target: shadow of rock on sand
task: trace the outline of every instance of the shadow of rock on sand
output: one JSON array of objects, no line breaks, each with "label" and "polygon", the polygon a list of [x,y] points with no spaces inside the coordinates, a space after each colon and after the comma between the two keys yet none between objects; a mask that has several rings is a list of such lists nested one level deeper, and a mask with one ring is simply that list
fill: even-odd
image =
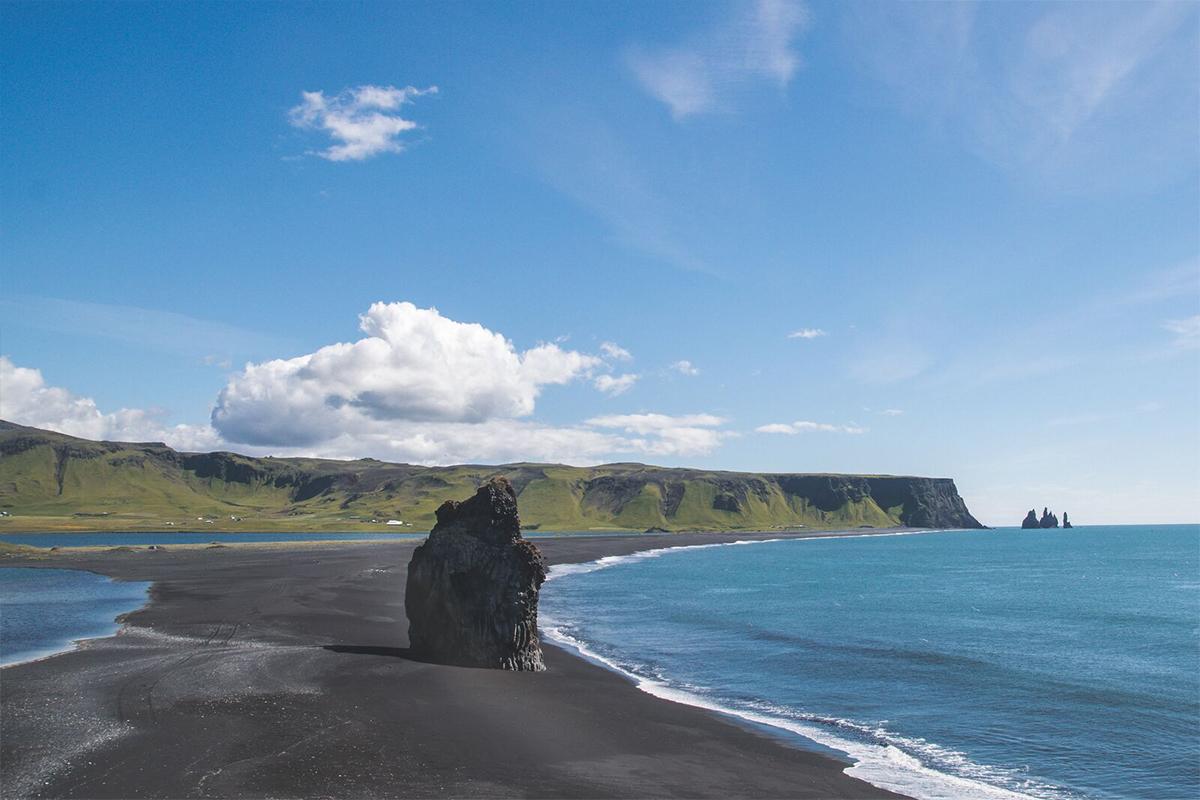
[{"label": "shadow of rock on sand", "polygon": [[325,645],[321,648],[330,652],[364,655],[375,655],[422,662],[426,660],[412,654],[409,648],[377,646],[343,645]]}]

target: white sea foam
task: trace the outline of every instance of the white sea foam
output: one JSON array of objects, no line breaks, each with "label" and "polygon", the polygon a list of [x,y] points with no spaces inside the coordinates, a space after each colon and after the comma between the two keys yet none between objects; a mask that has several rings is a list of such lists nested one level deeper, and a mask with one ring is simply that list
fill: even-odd
[{"label": "white sea foam", "polygon": [[550,580],[577,574],[584,574],[624,564],[660,557],[665,554],[730,546],[783,541],[784,539],[775,538],[762,540],[740,540],[731,542],[660,548],[636,552],[628,555],[608,556],[589,562],[553,565],[549,568],[546,580]]},{"label": "white sea foam", "polygon": [[[748,703],[743,707],[711,698],[702,687],[673,685],[659,670],[652,670],[654,677],[646,677],[642,665],[624,665],[592,649],[555,620],[544,616],[543,633],[551,640],[630,679],[640,690],[659,698],[728,715],[756,724],[786,731],[846,754],[855,763],[846,769],[846,773],[879,787],[924,800],[1063,800],[1076,796],[1055,786],[1032,779],[1020,772],[971,762],[965,754],[919,738],[903,736],[884,727],[846,719],[813,715],[766,703]],[[655,549],[621,556],[609,556],[590,562],[552,566],[547,580],[587,573],[683,551],[783,541],[812,542],[871,536],[909,535],[925,531],[903,531],[877,534],[867,533],[838,537],[778,538]],[[954,772],[935,769],[930,763],[945,765]]]}]

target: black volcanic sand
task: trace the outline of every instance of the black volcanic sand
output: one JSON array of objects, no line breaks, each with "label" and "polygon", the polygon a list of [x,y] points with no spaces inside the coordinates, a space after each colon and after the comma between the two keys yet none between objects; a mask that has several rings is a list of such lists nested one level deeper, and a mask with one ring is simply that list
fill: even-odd
[{"label": "black volcanic sand", "polygon": [[[66,554],[38,561],[4,560],[3,566],[82,568],[121,579],[154,581],[149,605],[129,615],[123,634],[90,642],[71,653],[0,669],[0,796],[93,798],[160,797],[897,797],[842,773],[846,764],[707,711],[651,697],[618,675],[555,647],[545,646],[546,673],[520,673],[440,666],[409,658],[403,602],[406,566],[416,542],[275,548],[234,548]],[[678,534],[536,540],[552,565],[659,547],[776,537],[780,534],[746,535]]]}]

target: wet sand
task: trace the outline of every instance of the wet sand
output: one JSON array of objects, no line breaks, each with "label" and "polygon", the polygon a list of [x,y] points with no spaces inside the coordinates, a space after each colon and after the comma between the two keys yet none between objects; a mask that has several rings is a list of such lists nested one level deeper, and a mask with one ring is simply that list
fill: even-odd
[{"label": "wet sand", "polygon": [[[416,541],[286,548],[245,546],[151,551],[59,553],[47,559],[6,558],[0,565],[87,569],[119,579],[154,581],[149,604],[128,616],[123,633],[49,659],[0,669],[0,794],[4,797],[572,797],[898,797],[842,773],[846,764],[718,714],[652,697],[622,677],[547,643],[545,673],[518,673],[442,666],[413,660],[408,653],[403,602],[406,566]],[[571,563],[654,548],[784,536],[777,534],[693,534],[537,539],[550,563]]]}]

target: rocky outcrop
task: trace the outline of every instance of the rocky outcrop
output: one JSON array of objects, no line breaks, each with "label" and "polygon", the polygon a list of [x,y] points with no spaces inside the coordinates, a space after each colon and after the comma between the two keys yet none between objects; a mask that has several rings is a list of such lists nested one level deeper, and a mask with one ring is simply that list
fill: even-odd
[{"label": "rocky outcrop", "polygon": [[882,509],[901,507],[899,516],[902,524],[909,527],[928,528],[954,528],[981,529],[985,527],[970,513],[953,480],[945,478],[905,477],[878,476],[861,479],[866,485],[866,491]]},{"label": "rocky outcrop", "polygon": [[1064,511],[1062,523],[1062,528],[1067,529],[1073,528],[1073,526],[1069,520],[1068,514]]},{"label": "rocky outcrop", "polygon": [[496,476],[480,487],[474,496],[463,502],[447,501],[436,511],[437,523],[426,542],[416,549],[409,564],[405,601],[411,649],[416,656],[446,664],[536,672],[545,669],[538,637],[537,610],[539,590],[546,577],[546,562],[535,545],[521,537],[515,490],[505,478]]},{"label": "rocky outcrop", "polygon": [[[1021,528],[1026,529],[1047,529],[1059,527],[1059,521],[1057,516],[1045,506],[1039,519],[1035,509],[1030,509],[1021,524]],[[1072,527],[1064,512],[1063,523],[1063,527],[1068,528]]]}]

